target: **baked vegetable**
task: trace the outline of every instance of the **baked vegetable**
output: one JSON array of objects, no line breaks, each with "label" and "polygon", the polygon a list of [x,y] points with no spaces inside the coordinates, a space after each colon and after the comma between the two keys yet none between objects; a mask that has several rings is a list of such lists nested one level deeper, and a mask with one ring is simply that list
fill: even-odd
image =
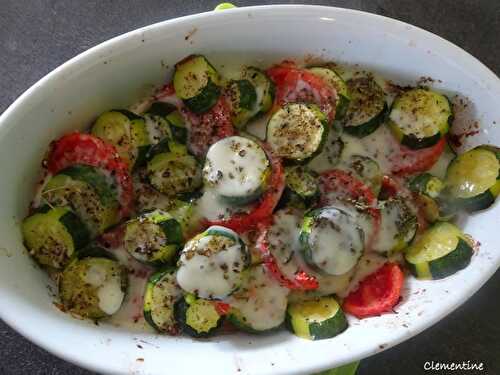
[{"label": "baked vegetable", "polygon": [[340,306],[333,297],[318,297],[314,299],[300,302],[292,302],[287,309],[287,327],[296,335],[302,338],[312,340],[319,340],[331,338],[339,334],[347,329],[348,325],[346,318]]},{"label": "baked vegetable", "polygon": [[381,225],[377,242],[374,248],[377,252],[390,253],[400,251],[407,247],[409,243],[413,240],[417,232],[418,226],[417,218],[402,198],[395,198],[381,202]]},{"label": "baked vegetable", "polygon": [[347,168],[351,171],[362,181],[370,188],[376,196],[380,191],[382,183],[383,174],[378,163],[373,159],[369,157],[355,154],[349,157],[345,162]]},{"label": "baked vegetable", "polygon": [[454,205],[446,194],[442,194],[446,184],[440,179],[428,173],[415,176],[409,183],[409,187],[412,192],[416,194],[416,199],[422,210],[426,220],[432,223],[439,221],[446,221],[451,219],[456,214]]},{"label": "baked vegetable", "polygon": [[397,97],[393,102],[389,116],[389,125],[395,137],[404,145],[413,149],[417,149],[426,148],[435,145],[443,136],[447,134],[453,117],[453,113],[449,100],[443,95],[430,90],[420,88],[416,88],[404,92]]},{"label": "baked vegetable", "polygon": [[[188,153],[185,146],[171,142],[163,143],[152,149],[153,154],[158,152],[147,164],[147,176],[152,186],[161,192],[169,196],[174,196],[178,194],[191,192],[197,189],[201,184],[201,169],[196,159]],[[167,147],[164,153],[161,147]]]},{"label": "baked vegetable", "polygon": [[446,177],[446,191],[451,197],[456,205],[469,211],[475,211],[487,208],[493,204],[500,191],[500,148],[482,145],[468,151],[456,157],[450,164],[447,170]]},{"label": "baked vegetable", "polygon": [[335,117],[335,120],[341,120],[345,115],[351,99],[350,97],[349,90],[346,83],[338,73],[331,67],[327,64],[328,65],[317,67],[313,67],[308,69],[309,71],[318,76],[326,82],[329,86],[333,87],[336,91],[337,97]]},{"label": "baked vegetable", "polygon": [[158,265],[172,261],[175,257],[183,242],[182,228],[178,221],[172,217],[169,213],[159,210],[155,210],[144,214],[135,219],[128,221],[125,226],[124,245],[128,253],[136,259],[147,264]]},{"label": "baked vegetable", "polygon": [[224,320],[224,316],[220,315],[214,303],[204,299],[196,298],[193,294],[188,294],[177,301],[174,306],[174,316],[182,332],[188,335],[196,338],[209,337],[214,335],[220,328]]},{"label": "baked vegetable", "polygon": [[206,299],[222,299],[228,296],[240,287],[244,271],[250,265],[250,256],[244,243],[235,232],[225,227],[212,226],[186,243],[178,261],[177,282],[184,291]]},{"label": "baked vegetable", "polygon": [[43,206],[30,216],[23,220],[22,227],[22,231],[24,242],[29,251],[30,255],[41,265],[59,269],[63,268],[68,262],[74,253],[85,246],[90,240],[90,234],[84,223],[67,207],[61,207],[51,208],[48,206]]},{"label": "baked vegetable", "polygon": [[231,118],[235,127],[240,129],[244,127],[249,120],[254,116],[254,110],[257,104],[257,98],[256,89],[250,81],[246,79],[242,79],[230,81],[226,87],[225,94],[231,108]]},{"label": "baked vegetable", "polygon": [[128,162],[130,168],[135,164],[137,160],[143,160],[143,156],[150,142],[144,118],[134,113],[127,110],[111,110],[100,115],[92,126],[91,133],[116,147],[118,152],[122,158]]},{"label": "baked vegetable", "polygon": [[81,260],[75,259],[69,264],[62,273],[59,283],[59,294],[63,305],[66,310],[72,313],[85,318],[96,319],[103,318],[114,314],[119,310],[124,298],[127,285],[127,276],[126,269],[116,261],[105,258],[87,257]]},{"label": "baked vegetable", "polygon": [[112,179],[96,168],[88,165],[74,165],[63,170],[48,181],[42,192],[42,198],[47,204],[58,207],[69,206],[80,218],[86,225],[93,236],[103,233],[108,228],[113,225],[118,223],[120,218],[119,212],[120,206],[118,200],[118,195]]},{"label": "baked vegetable", "polygon": [[364,249],[364,232],[357,221],[356,217],[344,210],[332,206],[328,206],[308,212],[304,217],[300,233],[301,253],[307,264],[317,270],[332,275],[340,275],[346,273],[356,265]]},{"label": "baked vegetable", "polygon": [[440,279],[449,276],[466,267],[469,263],[473,254],[473,250],[468,240],[458,227],[453,224],[446,222],[439,222],[426,231],[416,242],[405,251],[405,258],[409,265],[411,271],[417,278],[424,279]]},{"label": "baked vegetable", "polygon": [[257,265],[250,268],[240,289],[232,295],[228,301],[231,305],[228,316],[228,320],[239,329],[249,333],[254,333],[256,334],[271,331],[280,328],[285,319],[285,314],[287,307],[287,301],[288,289],[283,287],[275,280],[271,279],[262,265]]},{"label": "baked vegetable", "polygon": [[352,135],[360,138],[369,135],[377,129],[385,119],[387,110],[387,106],[384,93],[382,89],[372,77],[361,77],[348,80],[347,85],[351,98],[344,117],[342,121],[345,132]]},{"label": "baked vegetable", "polygon": [[249,81],[253,86],[255,90],[256,96],[255,104],[251,112],[253,117],[266,113],[271,109],[274,99],[275,93],[275,89],[274,84],[269,78],[266,73],[258,68],[254,67],[245,67],[243,73],[242,78]]},{"label": "baked vegetable", "polygon": [[204,56],[200,55],[191,55],[178,62],[175,66],[175,70],[173,79],[173,83],[176,95],[183,100],[184,104],[193,112],[197,114],[206,112],[212,108],[218,100],[221,93],[220,85],[220,78],[216,70]]},{"label": "baked vegetable", "polygon": [[316,178],[308,168],[304,166],[290,166],[285,168],[286,186],[279,205],[287,205],[299,208],[307,208],[316,203],[319,198],[319,187]]},{"label": "baked vegetable", "polygon": [[287,159],[303,162],[311,158],[320,153],[328,133],[328,126],[326,117],[316,105],[296,104],[288,104],[276,111],[267,124],[266,139],[272,150],[278,156]]},{"label": "baked vegetable", "polygon": [[221,140],[211,146],[207,154],[203,171],[203,176],[205,183],[213,189],[222,198],[226,201],[233,204],[240,205],[248,203],[258,198],[266,189],[270,172],[270,164],[265,152],[257,142],[240,136],[233,136]]},{"label": "baked vegetable", "polygon": [[370,316],[378,316],[385,312],[394,312],[393,308],[400,300],[402,287],[404,280],[404,275],[399,265],[395,263],[386,263],[379,269],[362,280],[357,289],[349,294],[344,300],[342,307],[345,312],[353,315],[361,319]]},{"label": "baked vegetable", "polygon": [[50,173],[54,175],[63,170],[74,165],[87,165],[102,169],[114,180],[117,186],[118,198],[120,205],[120,218],[124,218],[128,217],[133,207],[133,191],[132,180],[128,166],[124,160],[119,156],[115,148],[109,144],[96,137],[86,134],[76,132],[65,135],[51,144],[47,159],[47,168]]},{"label": "baked vegetable", "polygon": [[178,286],[176,280],[176,268],[170,267],[159,271],[150,276],[147,283],[144,298],[144,318],[150,325],[158,331],[167,333],[173,335],[177,333],[179,329],[174,317],[174,305],[182,296],[182,291]]}]

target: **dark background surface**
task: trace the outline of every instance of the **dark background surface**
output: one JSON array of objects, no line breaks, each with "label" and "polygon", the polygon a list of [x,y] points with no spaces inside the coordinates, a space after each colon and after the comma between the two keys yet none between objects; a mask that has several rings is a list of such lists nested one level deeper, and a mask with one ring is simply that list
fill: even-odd
[{"label": "dark background surface", "polygon": [[[0,112],[35,82],[56,67],[75,55],[112,37],[133,29],[163,20],[213,9],[219,1],[173,0],[139,1],[127,0],[95,0],[91,1],[45,0],[0,0]],[[464,305],[431,329],[400,345],[363,361],[357,375],[424,374],[423,366],[426,361],[484,363],[485,372],[467,371],[468,374],[500,375],[500,271],[481,290]],[[498,75],[500,75],[500,0],[446,0],[398,1],[384,0],[320,1],[311,2],[303,1],[282,1],[278,3],[310,3],[359,9],[392,17],[426,29],[451,41],[477,57]],[[57,358],[27,341],[0,321],[0,375],[29,374],[56,374],[87,375],[91,373]],[[238,6],[277,3],[272,1],[234,1]],[[456,372],[439,371],[426,373],[447,374],[461,374]]]}]

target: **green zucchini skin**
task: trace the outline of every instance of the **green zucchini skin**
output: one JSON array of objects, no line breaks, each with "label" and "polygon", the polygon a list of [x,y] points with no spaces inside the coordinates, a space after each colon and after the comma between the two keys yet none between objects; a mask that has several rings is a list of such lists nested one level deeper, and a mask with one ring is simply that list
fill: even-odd
[{"label": "green zucchini skin", "polygon": [[[412,274],[421,279],[441,279],[452,275],[468,266],[474,252],[472,247],[463,234],[455,225],[445,222],[439,222],[430,228],[411,246],[406,251],[405,258]],[[450,242],[453,238],[457,242],[452,249]]]},{"label": "green zucchini skin", "polygon": [[253,111],[256,106],[257,97],[256,90],[252,83],[246,79],[242,79],[238,80],[233,80],[229,82],[226,88],[225,95],[231,107],[231,118],[234,126],[239,129],[244,128],[247,123],[254,115]]},{"label": "green zucchini skin", "polygon": [[175,67],[173,82],[177,96],[182,99],[184,103],[190,110],[196,114],[201,114],[211,109],[217,102],[221,94],[221,90],[218,84],[220,79],[218,73],[209,61],[203,55],[191,55],[178,62]]},{"label": "green zucchini skin", "polygon": [[339,74],[335,71],[334,64],[326,64],[322,66],[312,67],[311,66],[308,70],[312,73],[318,76],[335,89],[337,94],[337,99],[335,117],[336,121],[342,120],[345,116],[351,99],[348,88],[346,83]]},{"label": "green zucchini skin", "polygon": [[147,282],[144,300],[143,314],[145,319],[153,328],[159,332],[164,332],[168,334],[176,334],[179,329],[174,316],[174,304],[182,297],[182,293],[176,284],[175,277],[176,269],[173,267],[167,267],[151,275]]},{"label": "green zucchini skin", "polygon": [[[219,315],[216,310],[214,304],[209,301],[195,298],[191,296],[186,296],[178,300],[174,305],[174,316],[180,328],[183,333],[195,338],[205,338],[213,336],[220,330],[224,321],[224,316]],[[192,313],[205,321],[203,322],[194,321],[195,325],[200,323],[201,327],[195,327],[190,318]],[[198,329],[202,327],[204,329]]]},{"label": "green zucchini skin", "polygon": [[245,68],[242,75],[242,79],[248,80],[252,84],[255,89],[256,97],[255,105],[251,112],[252,112],[251,119],[256,118],[268,112],[271,108],[273,104],[275,95],[275,87],[274,83],[262,69],[250,66]]},{"label": "green zucchini skin", "polygon": [[168,140],[180,143],[181,144],[186,144],[188,135],[186,126],[183,118],[181,114],[173,104],[162,102],[154,102],[148,110],[146,114],[150,116],[154,116],[164,121],[164,125],[166,129],[165,132],[168,136]]},{"label": "green zucchini skin", "polygon": [[151,149],[148,155],[149,160],[146,167],[146,175],[151,185],[157,190],[171,197],[181,194],[190,193],[197,190],[202,185],[201,171],[201,167],[195,157],[188,153],[186,146],[173,142],[165,141],[160,143]]},{"label": "green zucchini skin", "polygon": [[234,205],[244,205],[253,201],[260,197],[267,187],[271,170],[269,160],[265,151],[258,142],[251,139],[239,136],[231,136],[220,140],[212,145],[209,149],[207,153],[203,170],[203,178],[205,185],[211,187],[223,201],[227,202]]},{"label": "green zucchini skin", "polygon": [[141,152],[144,153],[143,148],[149,145],[149,139],[144,118],[130,111],[122,109],[115,109],[103,113],[97,118],[92,127],[91,132],[94,135],[115,146],[120,156],[129,164],[129,168],[132,169],[139,158]]},{"label": "green zucchini skin", "polygon": [[456,157],[451,162],[448,167],[446,174],[446,188],[445,193],[449,195],[452,202],[456,207],[472,212],[482,210],[489,207],[493,204],[500,193],[500,148],[487,145],[480,145]]},{"label": "green zucchini skin", "polygon": [[[453,117],[453,110],[447,97],[436,92],[420,88],[415,88],[404,92],[396,97],[392,105],[389,117],[389,125],[395,137],[399,140],[401,144],[416,150],[431,147],[440,141],[440,139],[448,133]],[[434,131],[432,134],[422,134],[423,131],[432,127]],[[414,132],[413,133],[411,127],[407,122],[412,122]]]},{"label": "green zucchini skin", "polygon": [[58,207],[52,208],[45,206],[40,209],[30,216],[23,220],[22,227],[22,232],[25,245],[28,249],[31,256],[41,265],[57,269],[62,269],[67,265],[74,253],[88,244],[90,240],[90,233],[85,224],[82,223],[78,216],[71,211],[68,207]]},{"label": "green zucchini skin", "polygon": [[[81,317],[95,320],[107,317],[116,313],[123,302],[128,285],[128,280],[126,268],[121,265],[116,261],[108,258],[92,257],[85,257],[81,259],[75,258],[64,270],[60,276],[59,285],[59,295],[66,310]],[[109,305],[101,305],[101,296],[99,292],[104,285],[108,285],[113,282],[115,288],[114,293],[121,293],[121,299],[117,306],[113,306],[113,310],[109,312]],[[99,274],[98,279],[91,275],[96,274]],[[95,267],[99,270],[97,273]]]},{"label": "green zucchini skin", "polygon": [[283,323],[275,327],[263,330],[259,330],[252,327],[244,321],[244,319],[237,312],[231,311],[227,316],[227,320],[237,328],[242,331],[250,334],[259,335],[272,333],[277,331],[283,327]]},{"label": "green zucchini skin", "polygon": [[[302,224],[299,237],[300,246],[300,253],[304,261],[313,269],[319,272],[331,275],[339,275],[347,272],[354,267],[364,251],[364,231],[357,225],[356,218],[351,214],[343,210],[333,206],[327,206],[306,212]],[[324,259],[325,255],[320,253],[324,251],[325,244],[315,244],[312,239],[313,235],[318,236],[322,231],[326,233],[326,230],[335,232],[334,238],[330,235],[329,251],[330,259]],[[344,241],[345,247],[333,246],[333,239]],[[340,258],[344,257],[343,261],[339,262],[336,257]],[[314,259],[319,256],[321,263]],[[330,256],[337,251],[334,257]]]},{"label": "green zucchini skin", "polygon": [[[339,305],[333,297],[319,297],[313,300],[290,304],[287,310],[286,321],[286,327],[293,333],[302,338],[313,340],[319,340],[328,339],[336,336],[346,330],[348,325],[345,315]],[[321,318],[318,318],[322,313],[327,315]]]},{"label": "green zucchini skin", "polygon": [[[306,163],[321,152],[328,136],[329,130],[329,126],[326,116],[321,112],[317,106],[298,103],[290,103],[273,113],[267,124],[266,133],[266,141],[276,155],[290,161],[298,163]],[[303,142],[299,145],[295,144],[298,138]]]},{"label": "green zucchini skin", "polygon": [[347,85],[351,98],[350,102],[345,115],[342,121],[344,131],[353,136],[360,138],[364,137],[374,132],[385,120],[387,116],[388,108],[383,90],[375,81],[372,77],[359,77],[347,81]]},{"label": "green zucchini skin", "polygon": [[286,185],[277,207],[281,208],[287,206],[305,209],[313,206],[318,202],[320,194],[319,191],[319,186],[315,174],[305,166],[302,165],[290,166],[285,167],[285,171]]},{"label": "green zucchini skin", "polygon": [[44,187],[42,193],[42,197],[49,205],[57,207],[69,206],[87,227],[93,236],[99,235],[105,231],[110,227],[118,223],[119,219],[119,203],[117,197],[117,191],[113,182],[98,171],[96,168],[82,165],[75,165],[64,170],[51,178]]},{"label": "green zucchini skin", "polygon": [[125,248],[130,255],[139,261],[147,264],[156,265],[161,265],[173,261],[181,247],[184,241],[181,224],[168,213],[160,210],[154,210],[154,211],[146,213],[135,219],[128,221],[125,227],[124,244]]}]

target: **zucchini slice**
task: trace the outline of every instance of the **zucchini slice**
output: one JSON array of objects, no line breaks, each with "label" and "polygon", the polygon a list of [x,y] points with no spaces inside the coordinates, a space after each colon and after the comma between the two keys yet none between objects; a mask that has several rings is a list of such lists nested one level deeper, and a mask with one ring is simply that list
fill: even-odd
[{"label": "zucchini slice", "polygon": [[356,217],[344,210],[331,206],[327,206],[306,213],[302,225],[300,235],[301,251],[303,258],[306,262],[312,268],[330,275],[340,275],[346,273],[356,265],[364,250],[364,232],[357,221]]},{"label": "zucchini slice", "polygon": [[254,86],[256,97],[255,105],[252,111],[252,117],[258,116],[259,114],[263,114],[268,112],[271,108],[274,101],[275,91],[275,87],[273,81],[269,79],[265,72],[258,68],[254,67],[246,67],[243,72],[242,79],[246,79]]},{"label": "zucchini slice", "polygon": [[231,119],[234,126],[239,129],[243,129],[246,124],[254,115],[253,111],[256,105],[257,99],[256,89],[249,80],[245,79],[239,80],[231,80],[226,87],[225,96],[227,98],[231,108]]},{"label": "zucchini slice", "polygon": [[423,194],[431,198],[437,198],[441,193],[445,186],[444,182],[440,179],[434,176],[429,173],[424,173],[419,175],[418,175],[411,179],[409,185],[410,190],[414,192]]},{"label": "zucchini slice", "polygon": [[23,220],[22,227],[22,232],[25,244],[28,249],[30,254],[36,261],[42,265],[59,269],[63,268],[69,261],[74,252],[84,247],[90,240],[90,234],[86,227],[77,216],[67,207],[61,207],[51,208],[45,205],[32,215]]},{"label": "zucchini slice", "polygon": [[176,94],[192,112],[198,114],[206,112],[215,105],[219,98],[221,91],[219,86],[220,78],[216,70],[204,56],[200,55],[190,55],[175,65],[175,70],[173,79],[173,83]]},{"label": "zucchini slice", "polygon": [[405,258],[410,267],[410,271],[419,279],[440,279],[449,276],[466,267],[469,263],[473,254],[473,250],[468,240],[458,227],[453,224],[446,222],[439,222],[426,231],[416,242],[405,251]]},{"label": "zucchini slice", "polygon": [[305,166],[297,165],[299,166],[289,166],[285,167],[286,186],[280,201],[279,206],[289,206],[299,208],[308,208],[315,204],[319,198],[319,187],[315,175]]},{"label": "zucchini slice", "polygon": [[222,139],[211,146],[207,153],[203,173],[204,182],[209,186],[224,200],[229,203],[239,205],[244,205],[258,198],[266,188],[267,181],[270,174],[270,164],[265,152],[258,143],[250,139],[239,136],[233,136]]},{"label": "zucchini slice", "polygon": [[145,320],[155,329],[160,332],[164,332],[170,334],[176,334],[178,331],[178,327],[174,317],[174,305],[182,296],[182,292],[176,281],[176,269],[172,267],[153,273],[148,280],[144,297],[144,306],[143,311]]},{"label": "zucchini slice", "polygon": [[154,155],[151,160],[147,163],[147,176],[152,186],[159,191],[171,197],[179,194],[192,192],[201,186],[202,181],[201,176],[201,169],[196,159],[188,153],[185,146],[171,142],[166,143],[160,143],[152,149],[149,156]]},{"label": "zucchini slice", "polygon": [[416,176],[410,180],[409,185],[410,190],[416,194],[416,198],[418,203],[423,210],[423,214],[426,220],[432,223],[439,221],[449,221],[456,213],[456,208],[454,205],[443,192],[445,187],[444,181],[428,173],[426,173]]},{"label": "zucchini slice", "polygon": [[302,338],[312,340],[317,340],[328,339],[338,335],[347,329],[348,325],[347,320],[338,302],[332,297],[318,297],[308,301],[294,302],[289,305],[287,311],[287,327],[296,335]]},{"label": "zucchini slice", "polygon": [[64,170],[50,179],[44,187],[42,193],[42,197],[49,205],[58,207],[65,206],[70,206],[73,210],[87,226],[93,236],[103,233],[108,228],[116,224],[119,220],[119,205],[116,188],[113,181],[94,167],[83,165],[75,165]]},{"label": "zucchini slice", "polygon": [[107,142],[113,144],[116,148],[119,154],[124,160],[128,162],[130,168],[132,168],[140,156],[144,154],[146,146],[150,143],[144,118],[134,113],[127,110],[111,110],[100,115],[92,126],[91,133]]},{"label": "zucchini slice", "polygon": [[[169,103],[161,102],[154,102],[148,110],[145,116],[146,120],[150,118],[154,120],[153,124],[158,128],[156,131],[159,135],[159,141],[165,138],[169,138],[169,139],[182,144],[186,144],[188,135],[186,125],[181,113],[177,109],[175,106]],[[158,143],[157,141],[152,143]],[[151,130],[149,130],[150,134]]]},{"label": "zucchini slice", "polygon": [[353,171],[355,175],[369,187],[377,197],[381,189],[383,177],[383,174],[378,163],[373,159],[367,156],[354,154],[349,157],[345,162],[346,166],[349,170]]},{"label": "zucchini slice", "polygon": [[451,197],[456,205],[469,211],[475,211],[485,209],[492,205],[500,192],[500,148],[486,145],[481,145],[456,157],[450,164],[447,170],[446,177],[446,191]]},{"label": "zucchini slice", "polygon": [[245,244],[236,233],[226,227],[212,226],[186,243],[178,261],[177,282],[184,291],[206,299],[222,299],[228,296],[240,287],[243,277],[242,272],[247,269],[250,263],[250,256]]},{"label": "zucchini slice", "polygon": [[232,295],[229,301],[231,308],[228,315],[228,320],[239,329],[246,332],[256,334],[268,332],[277,329],[284,323],[287,306],[287,296],[289,292],[286,288],[280,286],[278,282],[270,278],[266,272],[263,265],[257,265],[250,268],[244,282],[239,290]]},{"label": "zucchini slice", "polygon": [[400,251],[407,247],[415,237],[418,227],[417,217],[402,199],[390,199],[384,202],[380,211],[381,215],[381,225],[377,241],[374,248],[377,252],[386,253],[392,253]]},{"label": "zucchini slice", "polygon": [[144,214],[135,219],[128,221],[125,227],[124,242],[124,246],[128,253],[137,260],[146,264],[159,265],[172,261],[175,257],[183,242],[183,236],[180,223],[168,213],[160,210],[155,210]]},{"label": "zucchini slice", "polygon": [[179,299],[174,306],[174,316],[182,332],[190,336],[197,338],[209,337],[214,335],[221,327],[225,317],[218,314],[214,302],[198,298],[188,293],[184,298]]},{"label": "zucchini slice", "polygon": [[413,149],[419,149],[429,147],[437,143],[444,135],[448,133],[453,115],[452,109],[449,100],[443,95],[430,90],[420,88],[416,88],[404,92],[395,99],[392,105],[389,117],[389,125],[394,135],[401,144]]},{"label": "zucchini slice", "polygon": [[385,95],[382,89],[371,76],[354,78],[347,81],[347,86],[351,99],[342,122],[344,131],[349,134],[361,138],[374,132],[381,124],[385,119],[388,108],[385,99]]},{"label": "zucchini slice", "polygon": [[59,283],[59,294],[62,302],[65,309],[73,314],[86,318],[95,319],[103,318],[112,315],[118,311],[121,306],[124,299],[128,281],[125,267],[121,266],[117,261],[105,258],[87,257],[81,260],[75,259],[69,264],[62,273]]},{"label": "zucchini slice", "polygon": [[327,84],[335,89],[337,94],[337,99],[335,116],[335,120],[339,120],[343,119],[347,111],[348,106],[351,99],[349,94],[349,90],[347,84],[337,72],[331,67],[327,63],[327,65],[320,67],[313,67],[308,69],[310,72],[324,80]]},{"label": "zucchini slice", "polygon": [[328,134],[328,126],[326,116],[321,112],[317,106],[313,105],[291,103],[286,105],[274,113],[267,124],[266,135],[266,140],[275,154],[286,159],[304,162],[320,153]]}]

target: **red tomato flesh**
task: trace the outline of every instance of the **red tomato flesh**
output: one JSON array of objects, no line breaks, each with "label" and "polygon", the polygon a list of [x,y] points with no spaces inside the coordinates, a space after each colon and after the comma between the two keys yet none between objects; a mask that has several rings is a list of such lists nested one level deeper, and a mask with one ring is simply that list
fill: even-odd
[{"label": "red tomato flesh", "polygon": [[392,311],[393,307],[399,302],[404,278],[401,268],[396,263],[387,263],[374,273],[365,278],[360,284],[357,290],[348,295],[343,304],[343,310],[347,313],[351,314],[359,318],[363,318],[371,316],[376,316],[386,312]]}]

